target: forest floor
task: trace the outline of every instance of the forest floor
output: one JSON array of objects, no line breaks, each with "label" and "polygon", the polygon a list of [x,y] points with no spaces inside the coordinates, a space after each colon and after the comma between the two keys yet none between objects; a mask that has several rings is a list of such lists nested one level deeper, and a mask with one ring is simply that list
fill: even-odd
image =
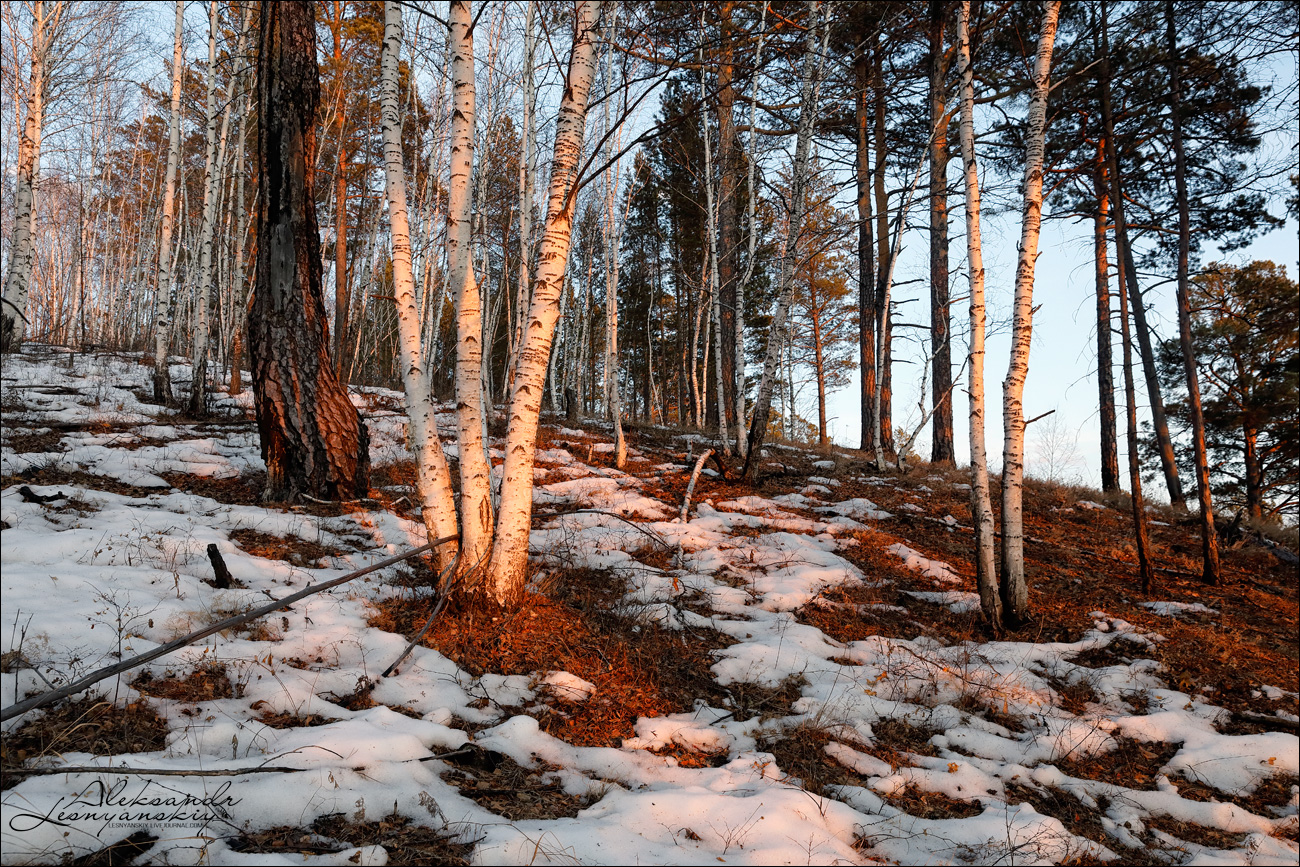
[{"label": "forest floor", "polygon": [[[532,592],[516,613],[494,619],[446,610],[391,677],[381,676],[433,611],[428,568],[413,560],[308,598],[3,724],[3,863],[142,864],[627,863],[1296,864],[1300,820],[1297,572],[1252,536],[1228,539],[1223,587],[1200,582],[1195,523],[1158,507],[1150,512],[1159,588],[1141,592],[1125,503],[1088,491],[1029,482],[1025,499],[1032,625],[999,640],[979,620],[965,472],[925,466],[879,473],[852,451],[770,445],[754,486],[707,473],[696,486],[688,522],[677,519],[702,434],[634,425],[627,471],[613,469],[609,429],[545,419],[537,458]],[[0,700],[6,706],[307,586],[401,553],[422,542],[398,392],[357,388],[354,399],[370,425],[372,499],[285,509],[258,500],[264,476],[249,396],[214,395],[211,419],[186,419],[149,402],[150,367],[139,357],[31,346],[3,360],[0,534],[3,599]],[[235,586],[218,590],[207,546],[220,552]]]}]

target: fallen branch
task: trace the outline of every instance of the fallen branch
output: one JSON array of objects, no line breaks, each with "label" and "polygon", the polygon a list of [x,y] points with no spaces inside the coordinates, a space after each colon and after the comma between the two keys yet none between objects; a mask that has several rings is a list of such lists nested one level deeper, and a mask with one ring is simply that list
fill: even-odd
[{"label": "fallen branch", "polygon": [[258,766],[250,768],[217,770],[153,769],[143,768],[91,766],[51,766],[47,767],[5,769],[4,775],[19,774],[31,776],[65,774],[88,774],[158,776],[237,776],[264,773],[293,773],[311,769],[274,766]]},{"label": "fallen branch", "polygon": [[215,633],[238,626],[271,613],[302,599],[403,561],[448,542],[455,541],[458,537],[448,536],[425,544],[404,553],[323,583],[310,585],[304,589],[245,613],[220,621],[176,639],[158,648],[96,671],[64,687],[19,702],[0,711],[0,721],[6,720],[72,695],[102,680],[136,668]]},{"label": "fallen branch", "polygon": [[692,493],[698,478],[700,475],[707,460],[714,454],[714,450],[710,448],[701,454],[697,460],[686,490],[682,506],[680,512],[680,519],[681,523],[686,523],[688,515]]}]

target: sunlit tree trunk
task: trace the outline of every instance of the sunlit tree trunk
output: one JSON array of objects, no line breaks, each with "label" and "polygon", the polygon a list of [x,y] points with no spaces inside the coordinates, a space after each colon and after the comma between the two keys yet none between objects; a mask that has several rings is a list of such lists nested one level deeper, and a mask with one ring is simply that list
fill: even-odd
[{"label": "sunlit tree trunk", "polygon": [[980,224],[980,189],[975,151],[973,70],[971,64],[970,29],[970,0],[962,0],[959,13],[958,60],[961,83],[959,133],[964,172],[970,302],[969,429],[972,521],[975,537],[975,553],[976,581],[985,620],[996,634],[1002,631],[1002,608],[995,562],[995,522],[991,500],[985,436],[985,408],[984,385],[986,313],[985,302],[985,274],[982,258],[982,242]]},{"label": "sunlit tree trunk", "polygon": [[1102,0],[1101,9],[1103,44],[1099,67],[1099,98],[1107,155],[1107,166],[1111,190],[1110,200],[1115,228],[1117,259],[1122,261],[1121,273],[1127,277],[1119,283],[1119,291],[1127,293],[1143,367],[1155,433],[1163,471],[1172,507],[1181,510],[1187,509],[1172,445],[1148,326],[1126,219],[1126,209],[1111,100],[1111,75],[1108,34],[1108,3]]},{"label": "sunlit tree trunk", "polygon": [[875,199],[877,256],[876,320],[877,324],[876,355],[877,364],[876,391],[873,397],[873,410],[878,427],[877,466],[884,466],[884,454],[894,450],[892,422],[892,325],[888,295],[884,290],[887,272],[892,274],[892,263],[885,170],[888,150],[886,132],[886,107],[882,57],[884,50],[877,32],[873,37],[871,57],[872,69],[874,121],[873,133],[875,157],[873,184],[873,194]]},{"label": "sunlit tree trunk", "polygon": [[517,352],[522,341],[526,311],[529,305],[532,262],[532,210],[534,194],[534,174],[536,169],[535,94],[534,68],[536,61],[536,38],[534,27],[536,2],[529,0],[526,7],[524,30],[524,67],[522,72],[524,81],[521,127],[522,151],[519,168],[519,270],[516,289],[514,327],[511,331],[505,387],[507,395],[511,385]]},{"label": "sunlit tree trunk", "polygon": [[172,293],[173,240],[176,206],[176,185],[181,145],[181,102],[183,55],[183,0],[177,0],[175,26],[166,182],[164,197],[154,318],[154,373],[153,380],[154,402],[169,406],[173,400],[169,366],[167,359],[172,326]]},{"label": "sunlit tree trunk", "polygon": [[[413,273],[402,144],[402,121],[399,102],[399,56],[403,36],[401,4],[385,2],[385,27],[381,62],[382,118],[386,186],[390,223],[391,254],[401,342],[403,380],[409,422],[408,446],[416,458],[417,488],[421,503],[421,513],[429,540],[459,535],[449,467],[439,440],[434,406],[427,376],[428,361],[421,343],[421,327]],[[457,548],[451,544],[438,547],[435,556],[441,573],[450,565]]]},{"label": "sunlit tree trunk", "polygon": [[1004,434],[1002,499],[1002,589],[1004,621],[1013,628],[1025,623],[1028,613],[1028,596],[1024,559],[1023,513],[1024,433],[1023,393],[1028,367],[1032,329],[1034,279],[1041,220],[1046,115],[1052,54],[1061,0],[1047,0],[1043,4],[1043,14],[1033,74],[1033,90],[1028,115],[1024,185],[1024,203],[1013,309],[1012,354],[1007,376],[1003,384],[1003,412]]},{"label": "sunlit tree trunk", "polygon": [[319,95],[314,3],[285,1],[263,5],[257,69],[260,142],[257,279],[249,325],[249,348],[252,361],[254,402],[267,474],[266,500],[293,500],[308,497],[333,500],[363,497],[368,489],[368,438],[358,413],[334,372],[329,353],[328,322],[322,296],[322,270],[312,173],[316,152],[316,114]]},{"label": "sunlit tree trunk", "polygon": [[570,250],[576,195],[577,168],[582,154],[588,99],[596,65],[596,27],[601,5],[597,0],[583,0],[578,5],[568,71],[556,125],[546,222],[540,247],[530,308],[507,412],[507,435],[500,510],[488,575],[482,591],[496,605],[507,605],[522,597],[526,578],[533,489],[533,467],[544,380],[559,309],[559,296]]},{"label": "sunlit tree trunk", "polygon": [[44,3],[37,0],[32,5],[31,67],[28,88],[26,117],[19,142],[15,179],[13,235],[10,245],[10,258],[0,307],[0,352],[12,352],[20,346],[27,314],[27,297],[35,254],[33,242],[35,212],[34,203],[34,187],[39,171],[47,82],[47,66],[53,31],[62,12],[63,3],[55,3],[50,11]]},{"label": "sunlit tree trunk", "polygon": [[471,10],[469,0],[455,0],[449,6],[449,21],[452,31],[451,51],[453,110],[447,222],[448,283],[457,300],[457,347],[455,383],[461,526],[461,574],[476,571],[485,564],[492,538],[493,520],[490,475],[484,451],[482,372],[483,355],[481,302],[473,271],[470,187],[473,167],[475,112],[474,50]]},{"label": "sunlit tree trunk", "polygon": [[1120,490],[1118,460],[1112,350],[1112,328],[1109,286],[1109,263],[1107,233],[1109,226],[1109,201],[1104,162],[1104,144],[1099,142],[1097,160],[1094,170],[1096,209],[1094,216],[1094,246],[1100,438],[1102,488],[1106,493]]},{"label": "sunlit tree trunk", "polygon": [[[620,190],[619,160],[615,158],[605,173],[605,199],[604,232],[606,259],[606,326],[605,399],[615,432],[615,467],[622,470],[627,461],[627,446],[622,423],[622,398],[619,371],[619,320],[618,297],[622,228],[626,221],[626,212],[621,220],[618,215],[618,201]],[[609,45],[615,44],[618,6],[611,4],[606,40]],[[615,52],[607,53],[605,72],[606,89],[613,89]],[[607,139],[606,155],[619,148],[622,140],[622,121],[618,130]],[[609,112],[612,96],[610,92],[604,101],[604,121],[607,135],[611,133]],[[627,205],[632,205],[630,196]]]},{"label": "sunlit tree trunk", "polygon": [[[1133,358],[1127,295],[1122,290],[1119,294],[1122,344],[1122,356],[1126,401],[1126,441],[1131,492],[1130,502],[1133,519],[1141,585],[1144,592],[1151,593],[1154,589],[1154,571],[1151,564],[1148,531],[1138,450],[1138,431],[1136,397],[1133,369]],[[1117,261],[1117,275],[1122,287],[1126,265],[1121,256]]]},{"label": "sunlit tree trunk", "polygon": [[1175,163],[1175,181],[1178,212],[1177,302],[1180,339],[1188,397],[1201,526],[1204,580],[1212,585],[1220,582],[1220,559],[1210,486],[1205,431],[1192,331],[1189,294],[1190,208],[1186,176],[1187,167],[1182,120],[1182,60],[1175,29],[1173,0],[1164,0],[1167,59],[1171,80],[1170,102]]}]

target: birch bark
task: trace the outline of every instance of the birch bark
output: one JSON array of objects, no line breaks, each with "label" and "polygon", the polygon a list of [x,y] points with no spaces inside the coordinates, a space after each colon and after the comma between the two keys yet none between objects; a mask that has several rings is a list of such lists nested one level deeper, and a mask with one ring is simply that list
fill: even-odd
[{"label": "birch bark", "polygon": [[[413,273],[402,141],[402,122],[399,103],[399,58],[403,32],[401,4],[385,2],[385,26],[381,60],[382,124],[386,187],[390,221],[391,252],[403,364],[402,368],[408,418],[408,446],[415,456],[422,516],[429,539],[459,535],[449,468],[437,432],[435,411],[426,370],[427,361],[421,343],[421,326]],[[439,571],[445,572],[454,560],[456,545],[444,545],[435,550]]]},{"label": "birch bark", "polygon": [[53,12],[47,15],[44,2],[33,2],[33,15],[30,77],[28,86],[27,113],[20,140],[15,184],[13,233],[10,251],[9,268],[4,285],[0,316],[0,353],[14,351],[19,347],[27,317],[27,298],[34,256],[33,236],[34,224],[34,185],[39,174],[40,152],[44,119],[48,53],[52,41],[51,34],[62,12],[63,3],[55,3]]},{"label": "birch bark", "polygon": [[985,435],[984,371],[986,318],[985,285],[980,224],[980,188],[974,144],[974,92],[970,42],[970,0],[962,0],[959,13],[958,61],[961,84],[959,137],[964,170],[970,298],[969,310],[971,335],[969,380],[969,426],[972,518],[976,545],[975,560],[977,585],[984,619],[996,633],[1002,630],[1002,612],[995,563],[994,519],[991,501]]},{"label": "birch bark", "polygon": [[172,322],[171,298],[172,292],[172,249],[176,203],[176,185],[180,152],[180,112],[183,52],[183,0],[177,0],[176,9],[169,130],[169,144],[166,173],[166,187],[164,195],[154,319],[154,371],[153,380],[154,402],[169,406],[173,401],[170,374],[167,357],[170,341]]},{"label": "birch bark", "polygon": [[1015,628],[1024,623],[1028,613],[1028,596],[1024,565],[1023,507],[1024,437],[1023,390],[1027,374],[1032,331],[1033,293],[1041,220],[1046,115],[1052,55],[1061,0],[1045,0],[1033,75],[1034,86],[1028,116],[1022,226],[1013,310],[1012,352],[1007,376],[1003,384],[1004,439],[1002,499],[1002,578],[1003,615],[1006,625]]},{"label": "birch bark", "polygon": [[462,575],[483,566],[491,544],[493,523],[489,466],[484,453],[482,375],[482,315],[479,291],[474,277],[472,257],[471,184],[474,149],[475,104],[474,51],[471,10],[469,0],[456,0],[449,5],[449,22],[451,29],[453,111],[447,221],[448,283],[457,298],[457,349],[455,384],[461,524],[461,558],[458,570]]},{"label": "birch bark", "polygon": [[532,500],[534,455],[544,380],[559,309],[559,298],[570,249],[576,191],[576,172],[582,152],[588,100],[596,64],[595,29],[601,6],[600,0],[583,0],[578,4],[570,62],[556,127],[546,221],[533,284],[533,293],[507,411],[508,423],[501,502],[488,578],[483,589],[487,599],[502,607],[522,597],[526,576]]}]

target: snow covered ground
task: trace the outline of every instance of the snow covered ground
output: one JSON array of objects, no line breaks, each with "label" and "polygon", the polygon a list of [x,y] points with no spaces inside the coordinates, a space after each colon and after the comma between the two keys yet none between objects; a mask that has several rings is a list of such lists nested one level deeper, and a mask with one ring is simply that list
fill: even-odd
[{"label": "snow covered ground", "polygon": [[[531,542],[542,575],[562,567],[604,570],[626,582],[619,614],[663,630],[714,629],[732,642],[714,652],[710,675],[722,689],[795,687],[798,697],[778,714],[745,714],[701,700],[684,712],[638,720],[619,746],[577,747],[544,731],[537,707],[600,701],[601,686],[567,671],[472,675],[432,648],[419,647],[391,678],[379,676],[407,645],[405,637],[368,625],[377,604],[402,592],[380,573],[302,601],[250,628],[216,635],[145,667],[155,683],[220,670],[231,686],[207,696],[161,697],[134,671],[91,690],[122,706],[148,705],[165,720],[165,739],[153,748],[104,756],[55,748],[28,760],[41,768],[80,767],[75,773],[8,774],[0,817],[4,863],[58,863],[103,849],[145,827],[152,836],[136,863],[384,864],[392,852],[382,842],[358,847],[309,829],[325,816],[429,829],[459,842],[472,863],[1030,864],[1072,862],[1297,864],[1298,788],[1283,803],[1253,811],[1242,805],[1257,789],[1300,774],[1297,737],[1285,733],[1223,734],[1226,713],[1204,695],[1179,692],[1143,652],[1163,639],[1103,610],[1077,642],[941,643],[926,636],[839,642],[798,616],[805,606],[841,606],[827,592],[882,584],[845,556],[865,526],[887,528],[892,517],[869,500],[837,497],[834,461],[822,461],[788,496],[698,500],[686,524],[646,481],[690,468],[659,455],[633,461],[627,474],[581,459],[604,451],[557,442],[591,433],[564,429],[539,457],[538,509],[589,510],[541,522]],[[4,360],[4,489],[0,496],[4,661],[0,700],[7,705],[231,615],[421,544],[422,527],[387,510],[359,507],[336,518],[220,501],[171,486],[170,473],[219,481],[264,469],[250,424],[175,424],[144,396],[150,369],[125,356],[30,353]],[[511,820],[476,796],[467,755],[517,763],[534,783],[571,797],[576,815]],[[979,603],[950,565],[899,543],[887,552],[935,586],[906,596],[964,613]],[[812,792],[764,747],[785,737],[818,742],[850,780]],[[1149,785],[1069,774],[1092,756],[1148,747],[1169,754]],[[402,460],[403,417],[372,411],[372,461],[380,467]],[[236,542],[251,533],[314,544],[322,556],[270,560]],[[1037,808],[1052,800],[1095,819],[1093,840]],[[303,837],[282,852],[249,850],[258,831],[301,828]],[[882,749],[882,733],[900,725],[928,734],[914,749]],[[241,588],[215,589],[208,545],[215,544]],[[248,397],[216,399],[216,413],[234,419],[251,406]],[[41,468],[77,482],[43,485],[21,481]],[[1174,832],[1188,826],[1212,832],[1219,845],[1194,842]],[[1169,603],[1149,607],[1168,617],[1213,609]],[[1063,687],[1088,686],[1088,702],[1064,702]],[[5,722],[6,736],[43,714],[39,711]],[[374,706],[345,707],[362,686]],[[669,564],[647,564],[661,546],[674,552]],[[154,774],[123,776],[113,768],[149,768]],[[914,809],[929,797],[944,810]]]}]

